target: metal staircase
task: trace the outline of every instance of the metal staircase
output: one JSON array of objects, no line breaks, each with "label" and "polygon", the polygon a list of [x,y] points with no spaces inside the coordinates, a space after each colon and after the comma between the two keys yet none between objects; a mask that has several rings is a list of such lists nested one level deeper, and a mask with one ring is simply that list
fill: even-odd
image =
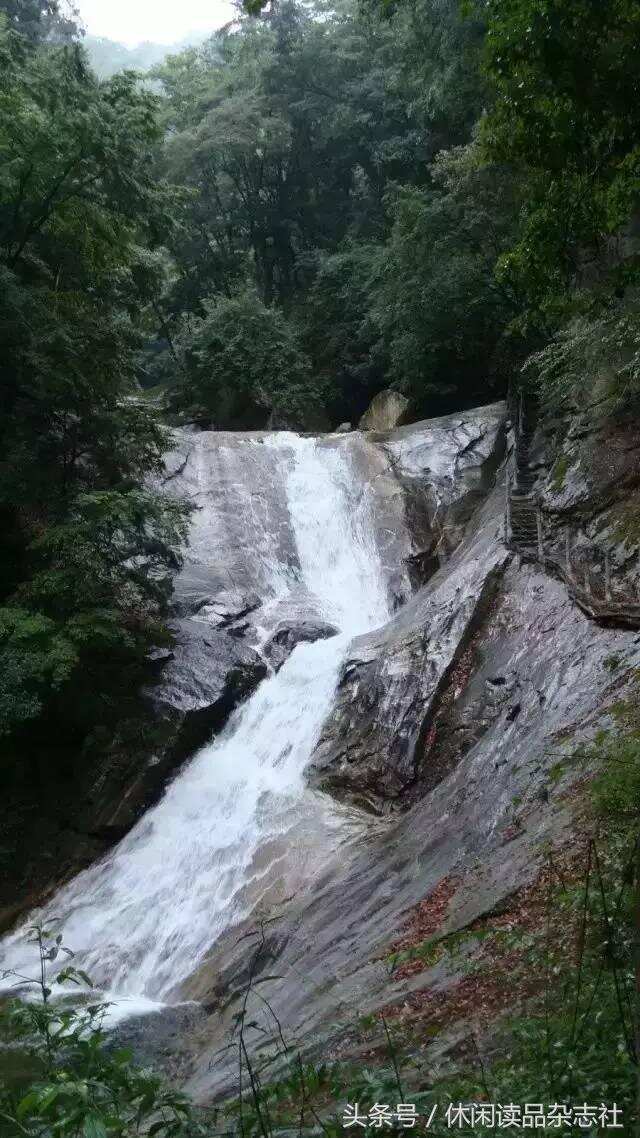
[{"label": "metal staircase", "polygon": [[531,451],[536,425],[536,409],[521,394],[514,418],[515,424],[515,440],[511,466],[507,476],[505,531],[507,545],[524,559],[537,561],[545,571],[563,581],[573,599],[587,614],[600,623],[621,627],[640,627],[640,598],[621,592],[612,579],[610,550],[584,540],[584,534],[574,531],[568,524],[563,531],[549,525],[535,490],[536,476],[531,463]]},{"label": "metal staircase", "polygon": [[507,510],[506,529],[508,542],[524,554],[539,556],[541,538],[538,502],[533,491],[536,477],[531,468],[531,448],[535,431],[535,415],[521,392],[515,416],[515,440],[511,471],[508,475],[507,490]]}]

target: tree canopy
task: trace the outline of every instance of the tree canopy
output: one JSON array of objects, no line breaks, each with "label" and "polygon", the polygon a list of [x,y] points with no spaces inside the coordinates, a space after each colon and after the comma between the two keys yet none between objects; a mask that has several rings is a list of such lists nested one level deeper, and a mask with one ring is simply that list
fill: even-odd
[{"label": "tree canopy", "polygon": [[[277,308],[309,360],[314,390],[321,390],[326,410],[334,420],[358,418],[377,389],[392,383],[411,393],[419,410],[436,412],[474,399],[476,390],[503,384],[496,348],[508,318],[504,291],[488,282],[514,212],[506,172],[496,173],[494,196],[506,188],[500,219],[492,218],[491,233],[499,248],[476,247],[459,227],[463,193],[476,194],[471,179],[455,188],[443,178],[444,153],[451,151],[460,167],[473,163],[475,126],[487,92],[479,64],[483,28],[477,19],[461,17],[457,0],[417,0],[384,19],[375,11],[317,3],[314,8],[286,0],[259,19],[243,18],[203,47],[169,59],[157,73],[165,94],[163,113],[168,131],[165,153],[167,177],[189,189],[182,220],[169,243],[174,273],[162,302],[168,330],[186,346],[178,392],[191,364],[186,344],[193,319],[200,319],[213,295],[231,296],[253,287],[264,305]],[[484,285],[474,297],[475,325],[453,344],[451,297],[456,274]],[[399,260],[410,255],[406,238],[409,202],[430,246],[429,226],[439,247],[430,261],[416,255],[410,268]],[[426,333],[419,347],[400,330],[404,319],[419,338],[416,319]],[[398,271],[412,274],[398,303]],[[490,196],[491,173],[476,176]],[[471,202],[468,226],[480,225]],[[453,251],[450,275],[441,261]],[[167,371],[175,370],[167,348]],[[332,282],[343,297],[337,305]]]},{"label": "tree canopy", "polygon": [[[143,657],[165,609],[183,526],[179,509],[142,488],[145,477],[158,468],[166,441],[164,429],[140,398],[136,378],[143,314],[154,286],[140,269],[143,243],[153,246],[166,222],[168,197],[153,175],[154,152],[160,138],[153,98],[128,74],[101,85],[89,70],[79,46],[50,46],[24,52],[24,36],[5,25],[0,32],[0,331],[4,349],[0,366],[0,508],[3,550],[0,592],[0,658],[2,662],[1,730],[9,733],[37,717],[73,684],[93,697],[112,682],[112,669],[92,667],[106,648],[123,666]],[[65,725],[73,732],[74,714]]]},{"label": "tree canopy", "polygon": [[[388,4],[287,0],[243,14],[202,44],[169,56],[148,79],[125,70],[102,82],[92,71],[69,9],[53,0],[0,0],[0,331],[2,339],[0,652],[4,653],[3,730],[12,734],[50,714],[76,683],[105,707],[114,675],[139,666],[161,625],[184,532],[184,514],[150,490],[149,476],[158,471],[167,433],[154,409],[160,402],[171,418],[222,428],[281,426],[314,429],[357,419],[378,390],[391,385],[409,395],[416,415],[434,415],[498,397],[524,370],[530,384],[556,399],[577,389],[573,379],[598,342],[617,343],[618,379],[604,403],[618,414],[637,399],[636,330],[638,171],[638,5],[630,0],[595,5],[588,0],[412,0]],[[107,642],[114,668],[91,669]]]}]

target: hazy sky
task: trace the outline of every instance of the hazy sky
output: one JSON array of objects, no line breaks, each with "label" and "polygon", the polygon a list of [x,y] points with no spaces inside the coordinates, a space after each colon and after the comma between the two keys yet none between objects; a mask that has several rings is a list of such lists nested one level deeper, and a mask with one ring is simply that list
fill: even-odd
[{"label": "hazy sky", "polygon": [[230,0],[75,0],[82,18],[89,33],[108,37],[132,46],[144,40],[160,43],[173,43],[195,31],[211,31],[232,19],[233,11]]}]

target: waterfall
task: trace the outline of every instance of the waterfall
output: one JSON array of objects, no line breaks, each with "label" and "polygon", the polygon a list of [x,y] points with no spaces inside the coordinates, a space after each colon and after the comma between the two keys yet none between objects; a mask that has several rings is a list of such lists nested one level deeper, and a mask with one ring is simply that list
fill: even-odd
[{"label": "waterfall", "polygon": [[[344,654],[351,638],[385,622],[389,615],[387,592],[373,534],[367,490],[354,483],[347,445],[332,446],[280,432],[260,444],[272,449],[283,476],[288,513],[296,544],[302,582],[323,615],[341,630],[339,636],[297,646],[279,672],[265,679],[253,696],[235,711],[221,735],[198,752],[168,788],[162,800],[145,815],[114,850],[63,888],[48,907],[29,919],[61,918],[65,943],[74,950],[77,962],[112,999],[130,1001],[131,1012],[179,997],[179,984],[192,974],[221,933],[248,917],[281,874],[289,881],[304,871],[302,849],[310,834],[332,824],[329,804],[305,788],[304,772],[330,707]],[[5,940],[2,967],[26,967],[23,929]]]}]

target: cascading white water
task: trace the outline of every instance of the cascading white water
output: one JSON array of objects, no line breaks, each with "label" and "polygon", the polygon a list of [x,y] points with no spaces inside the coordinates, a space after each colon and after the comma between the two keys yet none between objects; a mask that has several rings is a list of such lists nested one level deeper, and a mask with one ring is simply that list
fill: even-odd
[{"label": "cascading white water", "polygon": [[[265,680],[254,695],[235,712],[221,736],[201,750],[170,786],[160,803],[147,813],[112,853],[74,879],[37,918],[44,921],[53,914],[63,920],[65,943],[73,947],[79,963],[112,998],[132,999],[131,1012],[167,999],[196,968],[220,933],[248,916],[286,861],[295,866],[297,834],[322,812],[317,798],[305,790],[303,773],[331,704],[341,662],[351,637],[383,623],[389,616],[387,592],[373,534],[366,493],[353,482],[346,447],[331,447],[284,433],[272,436],[264,444],[274,449],[284,472],[288,510],[294,533],[303,581],[325,617],[341,629],[340,636],[298,646],[278,673]],[[24,934],[20,930],[5,941],[2,967],[25,967]]]},{"label": "cascading white water", "polygon": [[383,624],[390,616],[386,587],[375,542],[366,489],[356,485],[343,448],[339,450],[319,447],[313,440],[292,436],[295,461],[286,483],[289,512],[293,525],[303,578],[309,590],[319,601],[324,615],[348,635],[355,636]]}]

